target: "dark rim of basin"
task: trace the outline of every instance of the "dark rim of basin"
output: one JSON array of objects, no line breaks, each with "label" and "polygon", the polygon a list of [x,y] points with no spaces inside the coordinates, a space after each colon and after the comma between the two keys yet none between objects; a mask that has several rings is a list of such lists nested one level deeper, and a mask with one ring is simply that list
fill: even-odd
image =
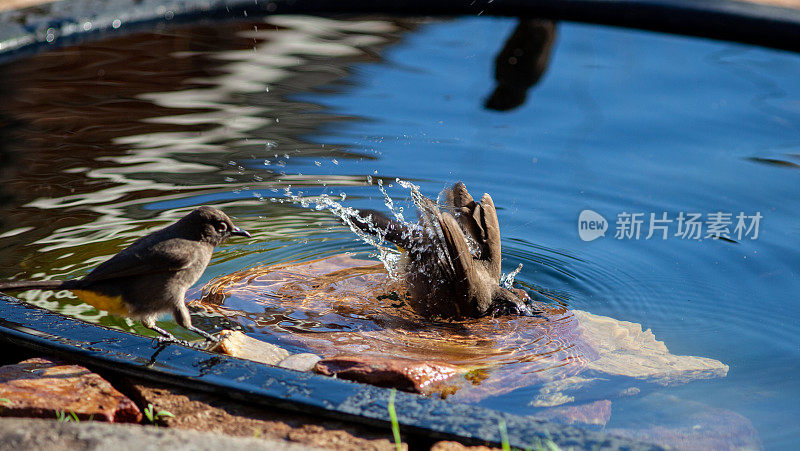
[{"label": "dark rim of basin", "polygon": [[[242,402],[360,423],[389,430],[391,422],[388,410],[390,390],[309,373],[304,373],[171,344],[155,348],[153,339],[92,324],[42,309],[15,298],[0,294],[0,346],[4,349],[23,349],[76,362],[106,372],[214,394]],[[562,448],[652,450],[662,448],[650,444],[470,405],[396,392],[395,407],[402,432],[437,440],[456,440],[470,444],[500,444],[501,440],[498,424],[505,421],[510,445],[524,449],[547,438]]]},{"label": "dark rim of basin", "polygon": [[24,9],[0,12],[0,61],[6,60],[26,50],[35,51],[41,45],[70,43],[88,36],[112,32],[129,32],[150,27],[155,22],[189,22],[205,19],[226,20],[275,14],[368,14],[422,16],[451,16],[478,15],[544,18],[611,25],[740,42],[800,52],[800,10],[741,1],[723,0],[409,0],[402,1],[310,0],[301,2],[294,0],[62,0]]}]

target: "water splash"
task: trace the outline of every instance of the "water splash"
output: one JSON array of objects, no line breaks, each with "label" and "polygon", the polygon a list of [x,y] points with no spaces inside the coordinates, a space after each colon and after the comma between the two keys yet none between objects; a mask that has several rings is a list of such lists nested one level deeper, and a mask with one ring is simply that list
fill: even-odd
[{"label": "water splash", "polygon": [[501,274],[500,281],[499,283],[501,287],[508,289],[512,289],[515,277],[519,274],[523,267],[522,262],[516,267],[517,268],[506,274]]},{"label": "water splash", "polygon": [[[434,203],[422,194],[419,186],[408,181],[397,178],[396,183],[409,191],[411,200],[418,213],[418,222],[411,222],[406,220],[403,207],[397,205],[387,191],[382,179],[367,176],[367,184],[376,184],[383,196],[384,203],[396,222],[400,222],[401,236],[405,241],[414,243],[413,251],[420,253],[433,252],[438,258],[440,265],[445,268],[455,268],[452,257],[446,243],[444,232],[439,221],[439,215],[444,205],[440,195]],[[359,239],[376,250],[375,256],[382,262],[392,280],[398,281],[402,278],[403,253],[392,243],[386,239],[388,230],[379,227],[371,215],[361,216],[359,210],[342,205],[347,193],[341,192],[338,200],[324,193],[317,196],[304,196],[302,191],[294,193],[290,185],[284,188],[284,193],[287,199],[306,208],[312,208],[318,211],[327,210],[342,221]],[[514,271],[501,275],[500,285],[506,288],[511,288],[516,277],[523,267],[521,263]],[[473,256],[480,257],[480,246],[472,237],[466,234],[467,243]],[[366,224],[368,233],[355,223]]]},{"label": "water splash", "polygon": [[[371,216],[366,218],[369,229],[374,235],[364,231],[355,224],[356,219],[362,222],[357,209],[344,206],[338,201],[324,193],[315,197],[304,197],[302,192],[293,193],[290,185],[284,188],[284,193],[287,198],[305,208],[313,208],[318,211],[328,210],[348,226],[350,230],[364,242],[377,250],[376,256],[384,265],[390,277],[394,280],[400,280],[400,251],[385,244],[389,243],[385,240],[386,232],[373,224]],[[342,192],[339,200],[343,202],[347,195]]]}]

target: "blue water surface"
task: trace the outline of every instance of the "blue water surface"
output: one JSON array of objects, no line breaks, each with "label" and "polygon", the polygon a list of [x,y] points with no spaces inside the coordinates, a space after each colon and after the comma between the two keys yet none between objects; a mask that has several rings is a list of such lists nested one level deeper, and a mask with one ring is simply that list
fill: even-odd
[{"label": "blue water surface", "polygon": [[[731,366],[725,379],[668,388],[671,395],[738,412],[752,420],[767,448],[791,448],[797,443],[800,390],[800,327],[797,304],[800,231],[796,213],[799,209],[800,163],[800,61],[797,55],[741,45],[576,24],[561,24],[551,65],[524,105],[511,112],[494,112],[481,107],[493,85],[490,64],[515,22],[501,19],[462,19],[424,27],[384,53],[382,63],[355,66],[350,85],[330,94],[303,94],[301,99],[328,107],[332,113],[366,119],[332,126],[313,136],[314,141],[341,143],[351,148],[377,148],[382,158],[365,164],[383,174],[419,180],[429,196],[455,180],[463,180],[472,191],[490,192],[499,208],[505,248],[504,270],[510,270],[539,244],[571,256],[562,260],[571,277],[542,265],[527,265],[518,279],[570,293],[569,306],[641,324],[653,330],[673,353],[713,357]],[[757,239],[746,238],[736,243],[711,239],[693,240],[676,237],[677,223],[671,223],[669,238],[645,240],[650,212],[675,220],[680,212],[731,213],[733,233],[737,214],[762,215]],[[577,217],[584,208],[598,211],[611,223],[608,235],[586,243],[578,237]],[[645,214],[641,239],[615,239],[616,219],[623,212]],[[525,414],[527,396],[518,393],[503,400],[502,408]],[[641,413],[614,410],[611,423],[631,421]],[[780,160],[791,164],[780,165],[757,162],[755,158]]]}]

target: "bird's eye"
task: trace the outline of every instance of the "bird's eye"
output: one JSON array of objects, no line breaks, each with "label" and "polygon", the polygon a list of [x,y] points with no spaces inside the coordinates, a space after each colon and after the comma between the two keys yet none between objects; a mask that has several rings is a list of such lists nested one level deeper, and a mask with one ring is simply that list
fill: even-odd
[{"label": "bird's eye", "polygon": [[228,226],[226,223],[222,222],[220,222],[217,227],[217,231],[220,233],[223,233],[227,231],[228,230]]}]

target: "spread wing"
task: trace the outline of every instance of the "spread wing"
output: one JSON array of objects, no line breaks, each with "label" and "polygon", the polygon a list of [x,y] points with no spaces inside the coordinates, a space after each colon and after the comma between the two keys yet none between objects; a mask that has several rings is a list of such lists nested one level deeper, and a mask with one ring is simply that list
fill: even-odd
[{"label": "spread wing", "polygon": [[488,194],[484,194],[480,202],[476,202],[468,192],[466,187],[462,182],[458,182],[451,188],[444,190],[440,196],[444,201],[446,208],[450,210],[467,237],[471,239],[478,247],[476,258],[484,263],[489,271],[492,278],[499,278],[501,274],[501,250],[499,224],[495,207],[491,198]]},{"label": "spread wing", "polygon": [[138,241],[97,267],[81,280],[88,282],[115,279],[125,277],[176,271],[188,268],[203,258],[203,250],[199,243],[177,238],[173,238],[158,242],[144,242]]}]

